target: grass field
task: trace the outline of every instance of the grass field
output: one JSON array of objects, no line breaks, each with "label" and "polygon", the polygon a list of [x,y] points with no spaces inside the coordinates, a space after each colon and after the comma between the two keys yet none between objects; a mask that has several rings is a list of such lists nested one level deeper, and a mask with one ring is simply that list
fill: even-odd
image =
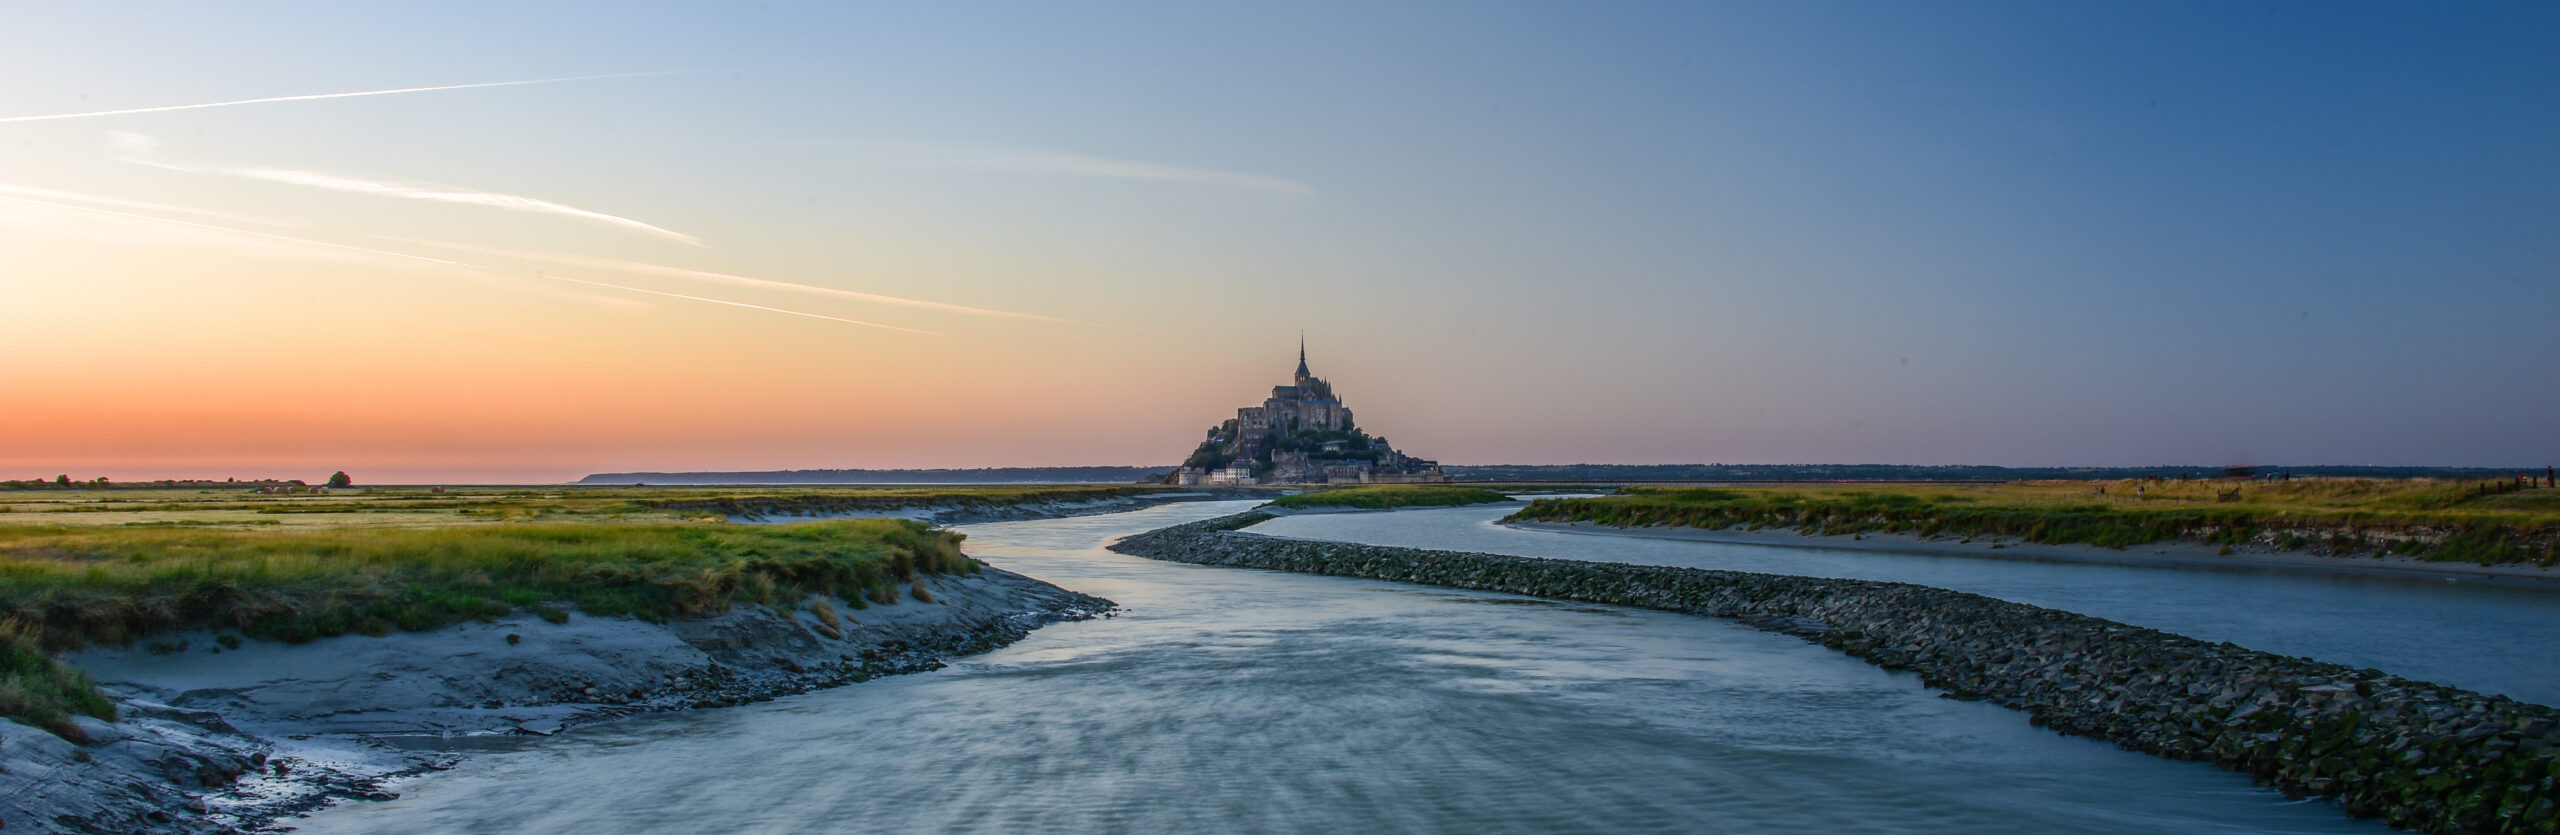
[{"label": "grass field", "polygon": [[2025,482],[1991,485],[1801,485],[1694,488],[1636,487],[1608,497],[1540,500],[1508,518],[1527,521],[1584,522],[1623,527],[1670,525],[1709,529],[1783,527],[1827,534],[1881,532],[1939,536],[2010,536],[2041,543],[2124,547],[2184,538],[2237,547],[2260,542],[2278,549],[2340,555],[2395,553],[2433,560],[2483,563],[2554,563],[2554,534],[2560,534],[2560,489],[2513,489],[2512,484],[2423,480],[2303,479],[2283,482],[2140,480],[2097,482]]},{"label": "grass field", "polygon": [[621,521],[649,520],[680,521],[708,516],[873,511],[941,506],[970,507],[1078,501],[1137,496],[1176,488],[1133,486],[866,487],[562,487],[366,488],[281,495],[214,489],[137,489],[0,491],[0,524],[330,527],[409,527],[575,518]]},{"label": "grass field", "polygon": [[1322,489],[1280,497],[1270,501],[1270,505],[1287,508],[1343,507],[1365,509],[1389,509],[1411,507],[1457,506],[1508,501],[1509,497],[1498,491],[1479,487],[1448,485],[1368,485],[1364,486]]},{"label": "grass field", "polygon": [[978,506],[1107,498],[1149,491],[1127,487],[722,488],[549,487],[545,488],[381,488],[273,495],[217,488],[0,491],[0,715],[71,736],[73,713],[112,718],[112,707],[86,678],[56,661],[50,653],[93,643],[125,644],[180,630],[214,628],[225,642],[249,637],[294,642],[350,633],[379,635],[493,618],[521,610],[562,621],[569,607],[596,616],[629,615],[654,620],[720,612],[739,602],[796,607],[812,593],[837,595],[859,606],[898,602],[897,584],[931,574],[974,573],[979,566],[959,552],[960,535],[899,518],[845,519],[788,525],[733,525],[730,513],[811,512]]}]

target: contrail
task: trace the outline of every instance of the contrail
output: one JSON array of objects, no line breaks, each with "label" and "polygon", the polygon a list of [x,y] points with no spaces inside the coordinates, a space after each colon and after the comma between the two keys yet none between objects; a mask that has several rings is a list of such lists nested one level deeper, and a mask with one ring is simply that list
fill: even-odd
[{"label": "contrail", "polygon": [[122,154],[116,158],[125,162],[184,173],[237,177],[322,189],[397,198],[481,206],[512,211],[558,215],[622,227],[696,246],[703,245],[697,237],[628,218],[525,196],[442,185],[418,185],[362,179],[319,172],[278,168],[209,166],[166,161],[159,157],[159,142],[147,135],[126,131],[109,132]]},{"label": "contrail", "polygon": [[[287,242],[417,261],[486,273],[499,272],[484,266],[398,252],[193,222],[0,194],[0,200],[124,219],[264,238]],[[940,333],[826,315],[713,298],[666,292],[643,288],[536,273],[537,278],[764,311],[938,337]],[[21,189],[0,184],[0,191],[17,191]]]},{"label": "contrail", "polygon": [[995,317],[1077,324],[1087,323],[1043,315],[997,310],[803,284],[635,262],[619,262],[606,259],[594,259],[598,266],[635,272],[726,283],[740,286],[755,287],[838,297],[857,301],[913,307],[957,313]]},{"label": "contrail", "polygon": [[711,303],[839,322],[939,337],[940,333],[825,315],[713,298],[695,296],[544,274],[536,274],[541,278],[616,289],[695,301]]},{"label": "contrail", "polygon": [[192,110],[258,104],[481,88],[533,85],[579,81],[689,74],[695,70],[682,70],[581,76],[542,79],[446,85],[380,90],[285,96],[218,102],[134,108],[76,113],[0,117],[0,123],[30,122]]},{"label": "contrail", "polygon": [[367,180],[318,172],[265,168],[198,169],[136,160],[129,160],[184,171],[207,172],[314,188],[408,199],[482,206],[513,211],[559,215],[612,225],[696,246],[702,245],[697,237],[628,218],[524,196],[445,186],[425,186]]},{"label": "contrail", "polygon": [[125,208],[201,216],[236,221],[278,226],[298,226],[302,224],[276,222],[250,217],[165,204],[0,183],[0,193],[39,199],[64,200]]},{"label": "contrail", "polygon": [[14,196],[0,195],[1,200],[114,217],[240,235],[244,235],[302,244],[419,261],[441,265],[467,268],[475,266],[465,263],[376,249],[216,225],[191,222],[78,205]]},{"label": "contrail", "polygon": [[1084,325],[1091,323],[1034,314],[997,310],[811,285],[696,270],[655,264],[580,256],[558,255],[483,247],[447,242],[385,235],[375,237],[396,242],[429,246],[495,257],[520,259],[614,271],[718,282],[742,286],[835,297],[864,302],[912,307],[956,313]]}]

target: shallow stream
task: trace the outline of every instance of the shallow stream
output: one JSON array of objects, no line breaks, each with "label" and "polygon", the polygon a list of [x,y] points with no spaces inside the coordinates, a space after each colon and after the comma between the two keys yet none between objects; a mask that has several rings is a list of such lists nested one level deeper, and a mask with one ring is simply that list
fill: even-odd
[{"label": "shallow stream", "polygon": [[1520,529],[1494,523],[1517,504],[1377,513],[1316,514],[1281,518],[1253,527],[1255,533],[1363,543],[1560,558],[1916,583],[2070,611],[2249,648],[2353,665],[2545,705],[2560,706],[2560,665],[2551,662],[2560,646],[2560,592],[2479,583],[2257,569],[2220,570],[1694,541]]},{"label": "shallow stream", "polygon": [[[2167,761],[2033,728],[2016,711],[1935,697],[1911,675],[1889,673],[1801,640],[1707,618],[1347,579],[1161,563],[1101,551],[1116,536],[1238,511],[1252,503],[1217,501],[1090,517],[967,526],[970,552],[1000,566],[1121,602],[1120,617],[1046,627],[1013,646],[942,669],[745,707],[664,715],[584,729],[512,750],[477,753],[457,769],[400,785],[402,800],[344,806],[299,823],[305,832],[1302,831],[2379,831],[2322,803],[2293,801],[2208,765]],[[1479,525],[1481,510],[1415,517],[1434,527]],[[1612,540],[1556,535],[1600,549]]]}]

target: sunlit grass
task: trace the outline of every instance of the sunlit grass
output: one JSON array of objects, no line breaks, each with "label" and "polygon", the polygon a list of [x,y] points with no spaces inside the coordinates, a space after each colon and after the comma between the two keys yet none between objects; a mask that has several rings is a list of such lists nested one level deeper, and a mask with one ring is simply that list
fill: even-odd
[{"label": "sunlit grass", "polygon": [[2554,562],[2553,540],[2560,531],[2560,490],[2515,490],[2512,483],[2366,479],[2302,479],[2288,482],[2167,481],[2031,482],[1991,485],[1800,485],[1697,488],[1637,487],[1609,497],[1539,500],[1509,518],[1536,521],[1574,521],[1626,527],[1670,525],[1713,529],[1783,527],[1833,534],[1880,532],[1941,536],[2011,536],[2038,543],[2095,545],[2118,548],[2184,538],[2236,546],[2271,531],[2279,548],[2315,548],[2332,553],[2402,553],[2429,559],[2485,563]]},{"label": "sunlit grass", "polygon": [[733,601],[792,602],[811,592],[848,596],[869,594],[922,573],[971,572],[975,565],[959,554],[959,535],[906,520],[865,518],[783,526],[569,522],[434,528],[356,528],[289,530],[0,525],[0,618],[18,618],[32,625],[48,647],[123,642],[158,631],[202,627],[236,630],[252,637],[296,642],[352,632],[378,635],[496,617],[520,608],[555,617],[557,604],[570,604],[591,615],[661,619],[722,610]]},{"label": "sunlit grass", "polygon": [[0,524],[330,527],[438,527],[508,521],[570,519],[678,521],[706,516],[883,511],[933,506],[980,507],[1132,497],[1176,488],[1134,486],[1039,486],[805,487],[801,486],[675,487],[598,486],[438,488],[356,488],[323,493],[264,495],[245,490],[151,489],[0,491]]},{"label": "sunlit grass", "polygon": [[1486,488],[1448,485],[1366,485],[1353,487],[1323,489],[1275,498],[1270,505],[1287,508],[1340,507],[1367,509],[1387,509],[1407,507],[1455,506],[1508,501],[1509,496]]},{"label": "sunlit grass", "polygon": [[980,508],[1055,502],[1079,502],[1140,496],[1152,493],[1173,492],[1179,488],[1155,486],[974,486],[966,487],[734,488],[727,489],[643,488],[623,495],[610,488],[599,489],[600,495],[572,494],[604,510],[622,512],[713,513],[725,515],[771,515],[883,511],[929,506]]},{"label": "sunlit grass", "polygon": [[112,715],[111,705],[88,680],[47,653],[90,644],[173,643],[161,633],[202,628],[218,630],[214,646],[237,647],[243,636],[295,642],[351,633],[379,635],[527,612],[560,622],[572,611],[657,620],[725,611],[740,602],[786,607],[835,597],[856,608],[933,597],[915,581],[930,574],[975,572],[978,565],[959,554],[959,535],[900,519],[841,520],[779,526],[725,524],[727,516],[1004,505],[1127,497],[1173,488],[1129,486],[1073,487],[377,487],[283,494],[193,485],[181,487],[0,491],[0,715],[71,735],[70,715]]},{"label": "sunlit grass", "polygon": [[71,721],[75,713],[112,721],[117,716],[113,705],[86,674],[68,667],[44,652],[35,630],[18,620],[0,620],[0,716],[49,731],[70,741],[85,741],[85,734]]},{"label": "sunlit grass", "polygon": [[219,629],[218,646],[237,646],[242,636],[296,642],[349,633],[380,635],[528,612],[559,622],[571,611],[656,620],[721,612],[740,602],[786,607],[836,597],[857,608],[933,597],[917,581],[925,575],[978,570],[959,550],[960,535],[902,519],[852,519],[777,526],[725,524],[727,516],[1010,505],[1123,497],[1171,489],[1133,486],[767,487],[376,487],[272,495],[241,488],[187,487],[0,491],[0,715],[72,735],[72,714],[111,715],[111,705],[84,676],[62,667],[46,653],[95,643],[124,644],[174,630]]}]

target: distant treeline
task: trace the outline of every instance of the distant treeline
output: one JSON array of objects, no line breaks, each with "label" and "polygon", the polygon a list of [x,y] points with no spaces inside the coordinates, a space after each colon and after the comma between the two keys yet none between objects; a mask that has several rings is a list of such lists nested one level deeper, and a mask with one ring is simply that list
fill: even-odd
[{"label": "distant treeline", "polygon": [[828,469],[730,472],[658,472],[602,473],[586,476],[577,484],[709,485],[716,484],[933,484],[1056,483],[1127,484],[1159,479],[1175,467],[1093,467],[1018,467],[962,469]]},{"label": "distant treeline", "polygon": [[[2224,477],[2231,468],[2216,466],[2101,467],[2039,467],[1872,465],[1703,465],[1447,465],[1442,469],[1456,481],[1471,482],[1818,481],[1987,481],[2215,478]],[[2522,469],[2483,468],[2272,465],[2245,468],[2250,475],[2289,473],[2298,477],[2431,478],[2480,480],[2513,476]]]}]

